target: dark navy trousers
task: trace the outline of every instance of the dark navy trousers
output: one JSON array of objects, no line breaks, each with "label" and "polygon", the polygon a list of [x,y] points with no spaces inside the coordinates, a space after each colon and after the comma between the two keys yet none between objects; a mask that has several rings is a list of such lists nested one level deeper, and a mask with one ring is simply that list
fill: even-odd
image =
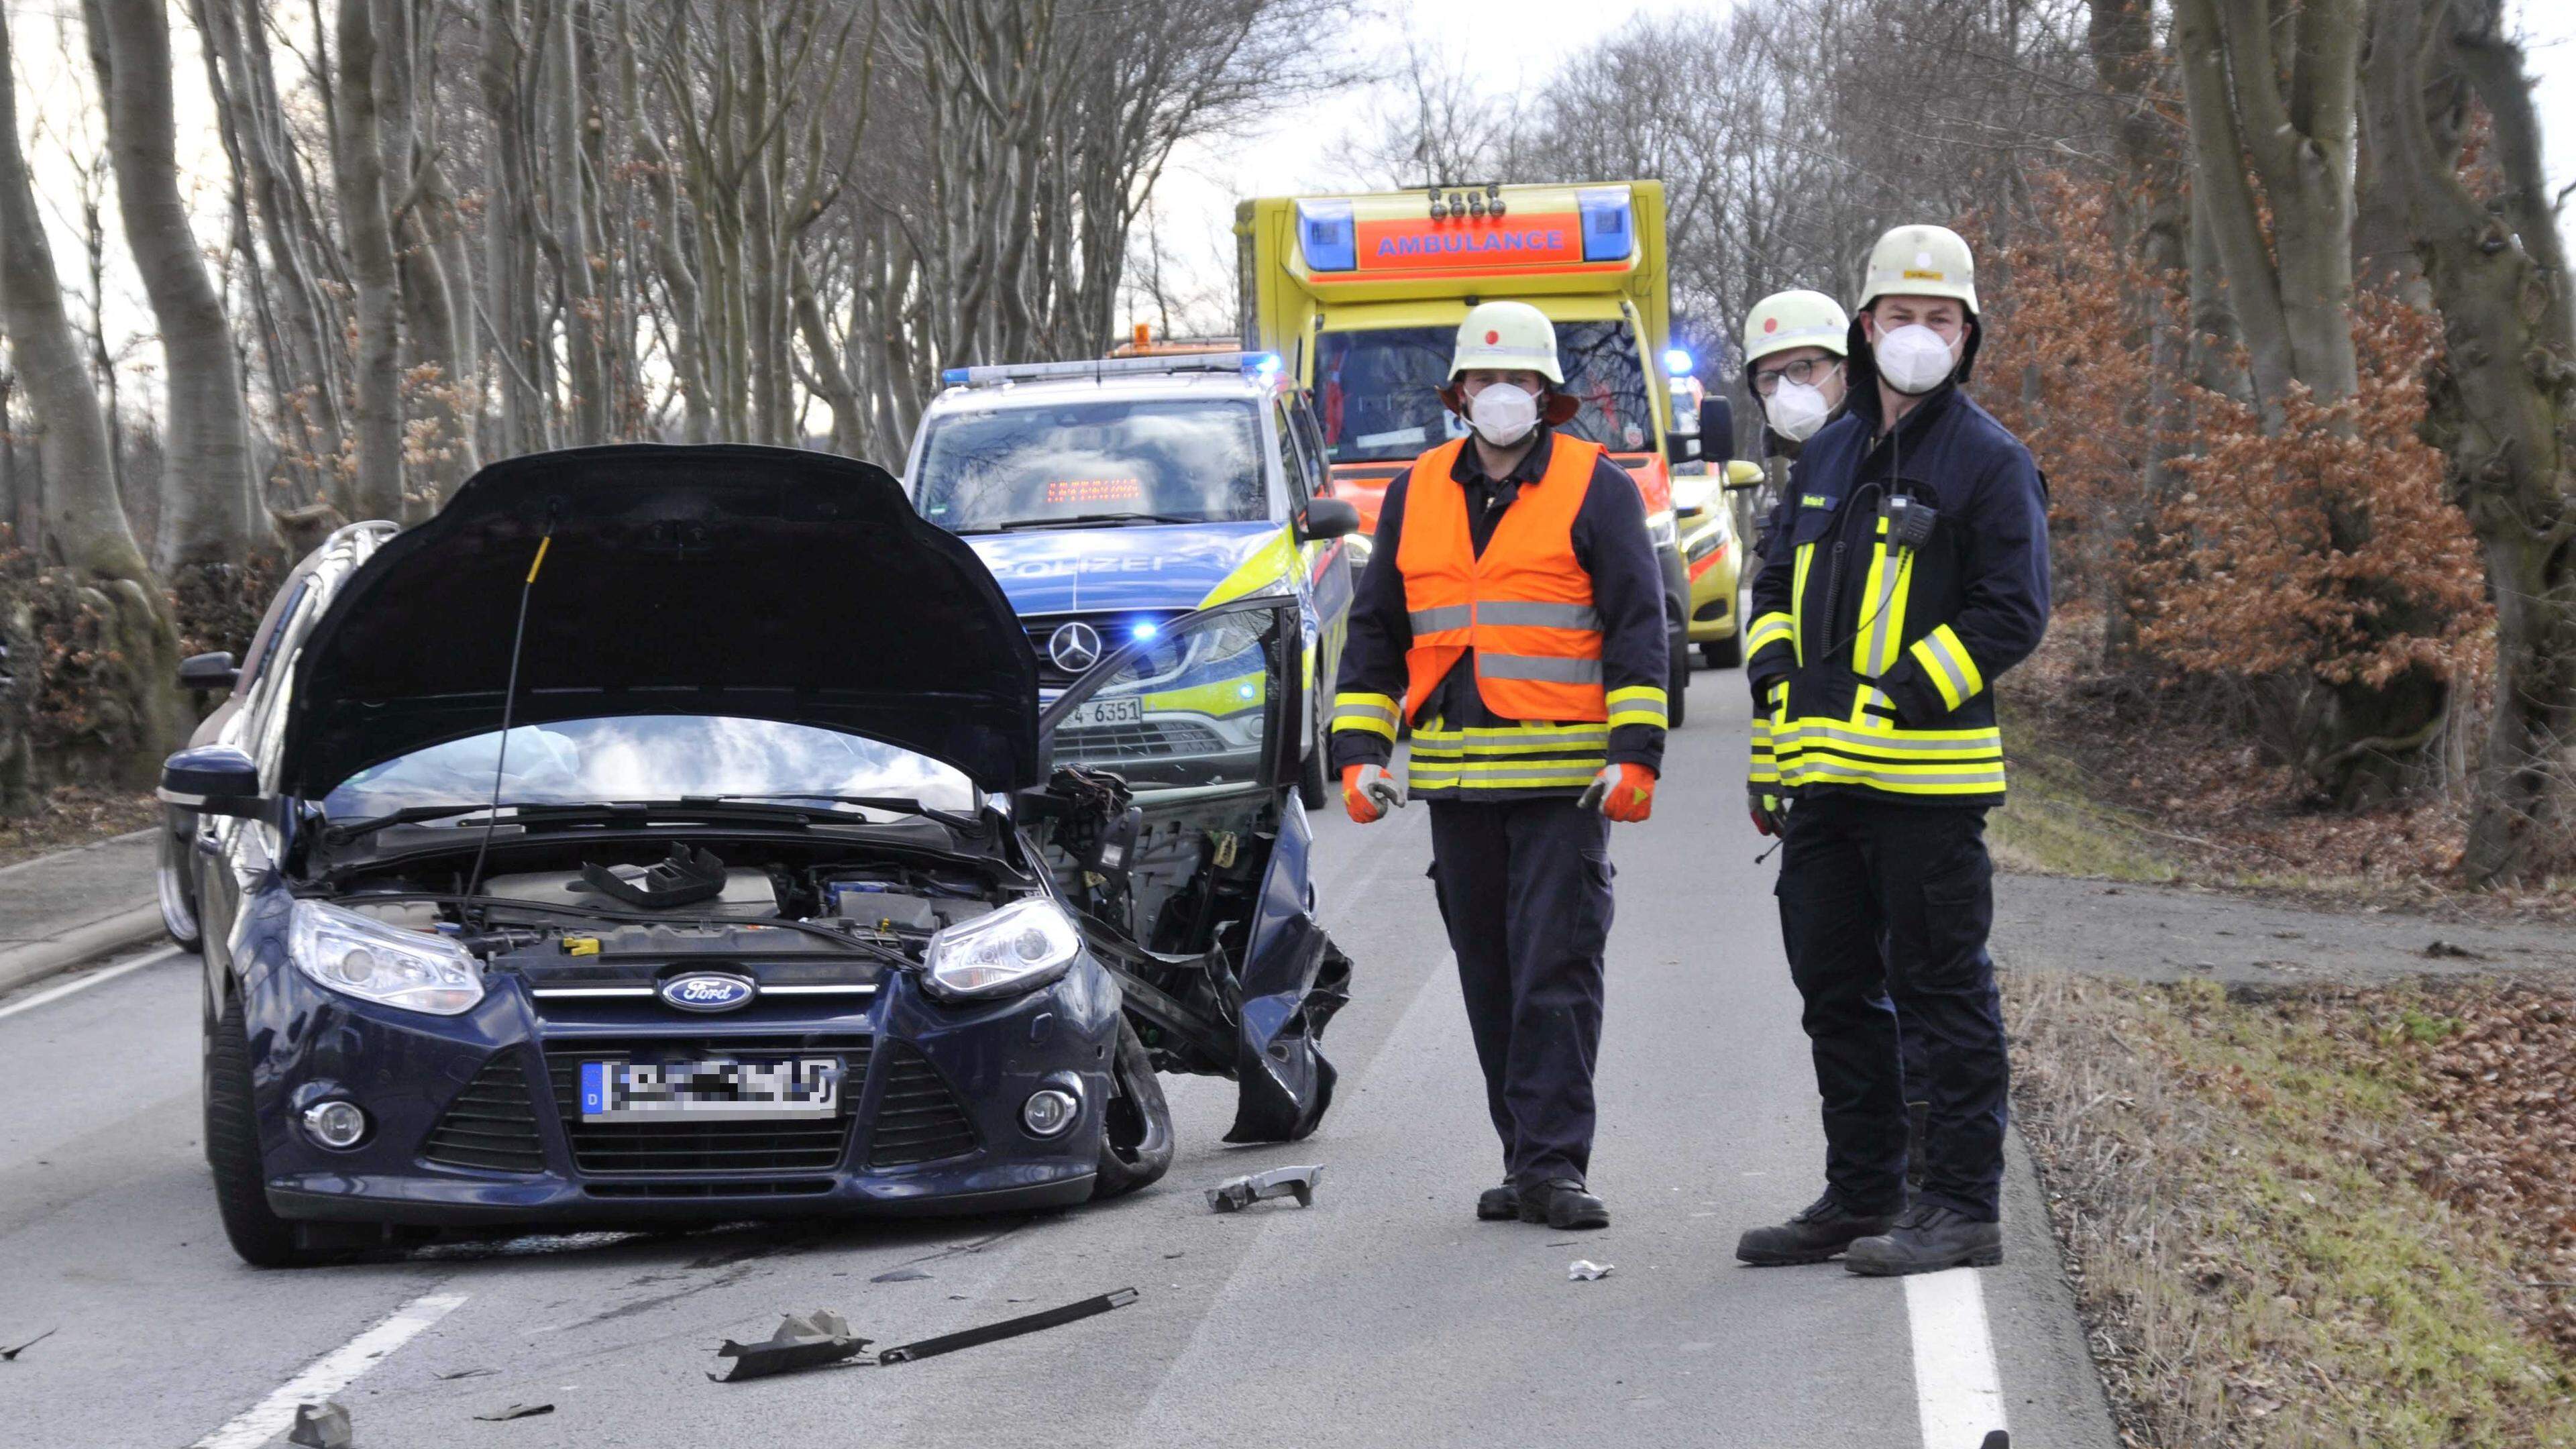
[{"label": "dark navy trousers", "polygon": [[1594,1074],[1604,1003],[1604,954],[1613,912],[1607,821],[1569,796],[1492,802],[1430,802],[1434,860],[1431,873],[1457,963],[1471,1032],[1484,1076],[1489,1112],[1503,1147],[1507,1180],[1528,1189],[1558,1178],[1585,1182],[1595,1126]]},{"label": "dark navy trousers", "polygon": [[1998,1220],[2008,1077],[2006,1046],[1987,938],[1992,923],[1992,866],[1983,842],[1984,808],[1894,803],[1845,792],[1802,795],[1790,814],[1776,891],[1792,978],[1802,994],[1827,1141],[1827,1183],[1859,1212],[1893,1211],[1904,1203],[1908,1099],[1929,1102],[1921,1199],[1983,1221]]}]

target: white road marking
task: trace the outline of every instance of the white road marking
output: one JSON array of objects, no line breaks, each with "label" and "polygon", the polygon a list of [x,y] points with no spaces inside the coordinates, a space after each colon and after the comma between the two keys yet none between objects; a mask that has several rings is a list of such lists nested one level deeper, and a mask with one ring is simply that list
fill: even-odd
[{"label": "white road marking", "polygon": [[1987,1433],[2008,1428],[1984,1306],[1979,1269],[1957,1268],[1903,1279],[1910,1326],[1920,1428],[1925,1449],[1977,1449]]},{"label": "white road marking", "polygon": [[77,993],[145,967],[169,960],[181,954],[176,946],[165,946],[143,956],[46,989],[0,1009],[0,1018],[7,1018]]},{"label": "white road marking", "polygon": [[292,1425],[298,1403],[328,1399],[467,1300],[465,1293],[430,1293],[414,1299],[386,1319],[316,1361],[251,1408],[192,1445],[190,1449],[256,1449]]}]

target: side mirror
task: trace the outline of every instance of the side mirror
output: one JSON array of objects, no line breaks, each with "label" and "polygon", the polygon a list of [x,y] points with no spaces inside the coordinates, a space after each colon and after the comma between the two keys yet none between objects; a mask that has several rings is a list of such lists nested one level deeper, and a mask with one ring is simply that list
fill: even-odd
[{"label": "side mirror", "polygon": [[1301,535],[1307,541],[1320,541],[1347,536],[1360,530],[1360,518],[1356,507],[1342,498],[1316,497],[1307,501]]},{"label": "side mirror", "polygon": [[1701,458],[1698,435],[1668,429],[1665,438],[1665,454],[1667,462],[1677,468]]},{"label": "side mirror", "polygon": [[1742,491],[1761,487],[1766,480],[1766,474],[1761,465],[1743,460],[1732,460],[1726,463],[1724,487],[1730,491]]},{"label": "side mirror", "polygon": [[184,689],[196,691],[229,690],[238,685],[240,673],[232,653],[219,651],[195,655],[181,661],[178,672],[179,685]]},{"label": "side mirror", "polygon": [[1725,396],[1713,394],[1702,399],[1699,408],[1699,457],[1713,465],[1735,458],[1735,445],[1731,403]]},{"label": "side mirror", "polygon": [[196,810],[203,814],[257,817],[267,804],[261,795],[257,766],[246,753],[227,745],[205,745],[182,751],[166,759],[157,796],[162,802]]}]

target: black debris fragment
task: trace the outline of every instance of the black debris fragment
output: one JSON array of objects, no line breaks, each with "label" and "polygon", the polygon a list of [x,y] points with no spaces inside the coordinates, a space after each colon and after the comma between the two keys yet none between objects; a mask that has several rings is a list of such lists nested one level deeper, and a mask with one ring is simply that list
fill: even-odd
[{"label": "black debris fragment", "polygon": [[932,1275],[914,1268],[901,1268],[871,1277],[870,1282],[880,1284],[929,1280]]},{"label": "black debris fragment", "polygon": [[1986,1433],[1979,1449],[2009,1449],[2009,1436],[2006,1430],[1996,1430]]},{"label": "black debris fragment", "polygon": [[844,1318],[827,1310],[818,1310],[807,1316],[787,1315],[768,1341],[745,1345],[727,1339],[718,1350],[719,1357],[735,1360],[727,1374],[708,1376],[716,1382],[736,1382],[840,1362],[858,1356],[872,1341],[854,1336]]},{"label": "black debris fragment", "polygon": [[1293,1195],[1301,1208],[1311,1206],[1314,1188],[1321,1171],[1319,1164],[1279,1168],[1230,1180],[1205,1192],[1211,1211],[1226,1213],[1239,1211],[1257,1201]]},{"label": "black debris fragment", "polygon": [[350,1417],[346,1408],[335,1401],[326,1401],[319,1403],[308,1402],[297,1405],[295,1420],[287,1435],[287,1443],[307,1449],[350,1449],[353,1443]]},{"label": "black debris fragment", "polygon": [[440,1373],[435,1376],[441,1380],[455,1380],[495,1374],[498,1370],[488,1367],[472,1367]]},{"label": "black debris fragment", "polygon": [[1075,1303],[882,1351],[876,1360],[881,1366],[905,1363],[1051,1328],[1094,1316],[1137,1301],[1138,1291],[1131,1287]]},{"label": "black debris fragment", "polygon": [[2436,959],[2489,960],[2489,956],[2460,945],[2436,938],[2421,952],[2426,958]]},{"label": "black debris fragment", "polygon": [[554,1413],[555,1406],[549,1403],[523,1404],[515,1403],[497,1411],[475,1414],[476,1420],[498,1422]]},{"label": "black debris fragment", "polygon": [[59,1331],[58,1326],[46,1330],[35,1337],[20,1343],[14,1347],[0,1349],[0,1362],[14,1362],[23,1351],[52,1336]]}]

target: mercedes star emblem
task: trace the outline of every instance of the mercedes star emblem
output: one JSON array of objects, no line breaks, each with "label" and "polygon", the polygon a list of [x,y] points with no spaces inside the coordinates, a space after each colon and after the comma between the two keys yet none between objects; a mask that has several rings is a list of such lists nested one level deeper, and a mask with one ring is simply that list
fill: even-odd
[{"label": "mercedes star emblem", "polygon": [[1060,626],[1051,636],[1048,653],[1056,666],[1067,673],[1078,675],[1090,669],[1103,655],[1103,642],[1098,630],[1087,622],[1075,621]]}]

